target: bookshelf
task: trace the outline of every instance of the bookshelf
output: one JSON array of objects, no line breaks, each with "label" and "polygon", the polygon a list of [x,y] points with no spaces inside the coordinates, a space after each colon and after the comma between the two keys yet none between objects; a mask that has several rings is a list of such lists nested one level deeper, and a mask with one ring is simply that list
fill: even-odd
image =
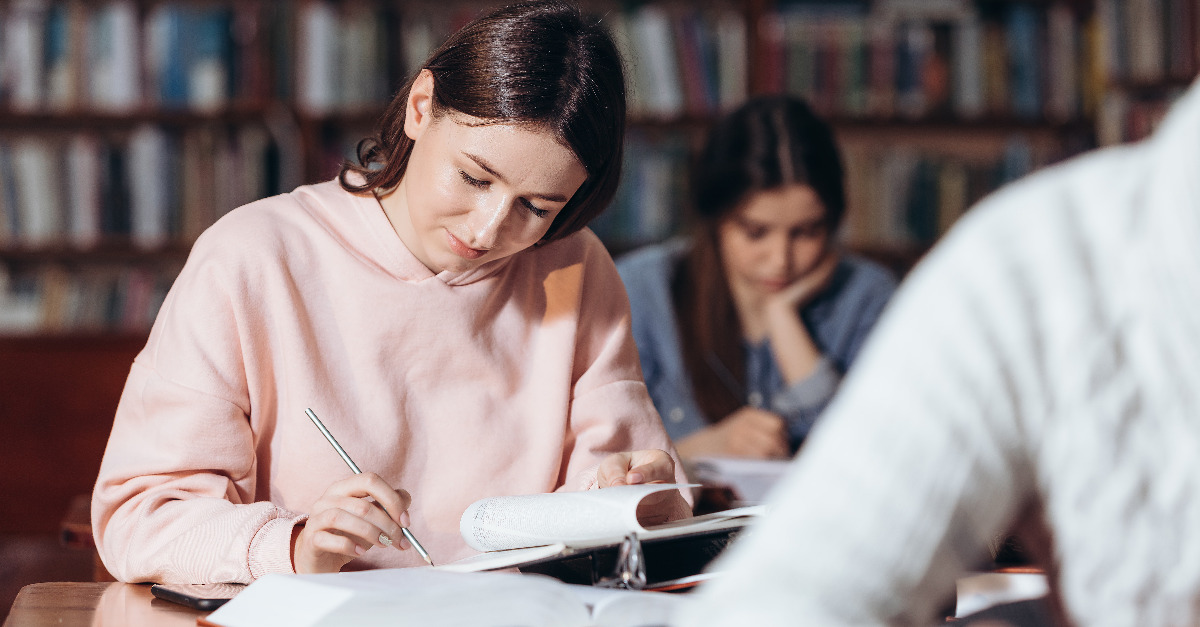
[{"label": "bookshelf", "polygon": [[[384,104],[436,42],[491,2],[485,0],[13,0],[0,8],[0,206],[0,406],[25,429],[32,451],[54,437],[81,438],[79,476],[93,474],[121,384],[160,303],[197,233],[226,211],[251,200],[331,177],[357,140],[368,134]],[[850,203],[843,235],[846,244],[903,274],[975,200],[1007,181],[1090,147],[1144,137],[1160,113],[1197,73],[1200,9],[1190,0],[580,0],[585,10],[602,17],[630,62],[630,120],[624,177],[616,202],[593,226],[615,253],[664,238],[685,228],[680,214],[687,157],[709,122],[751,94],[787,91],[805,96],[832,122],[843,146]],[[36,515],[0,515],[0,530],[45,528],[51,511],[91,485],[63,485]]]}]

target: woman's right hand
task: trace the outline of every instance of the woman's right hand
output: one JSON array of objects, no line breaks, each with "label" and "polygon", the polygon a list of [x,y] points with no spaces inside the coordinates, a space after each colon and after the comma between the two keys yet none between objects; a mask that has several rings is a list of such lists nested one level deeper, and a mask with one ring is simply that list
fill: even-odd
[{"label": "woman's right hand", "polygon": [[395,489],[374,473],[362,473],[334,483],[325,492],[314,504],[308,520],[293,532],[292,551],[293,565],[296,573],[321,573],[338,572],[347,563],[363,554],[373,546],[395,546],[401,549],[409,549],[410,545],[402,534],[401,527],[410,524],[407,510],[412,498],[405,490]]},{"label": "woman's right hand", "polygon": [[689,436],[676,443],[676,447],[681,457],[690,458],[702,456],[727,456],[765,459],[788,457],[789,451],[786,423],[779,415],[762,409],[746,406],[734,412],[720,421]]}]

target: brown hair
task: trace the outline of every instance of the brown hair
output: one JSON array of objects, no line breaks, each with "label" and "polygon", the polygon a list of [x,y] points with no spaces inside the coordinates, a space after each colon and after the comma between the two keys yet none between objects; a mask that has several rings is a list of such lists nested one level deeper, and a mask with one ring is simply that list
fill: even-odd
[{"label": "brown hair", "polygon": [[840,155],[830,126],[816,116],[803,100],[792,96],[774,95],[753,98],[714,125],[693,162],[689,181],[695,228],[690,252],[675,273],[671,292],[680,319],[684,364],[692,382],[694,396],[708,421],[720,420],[746,403],[743,330],[732,298],[718,244],[718,228],[755,193],[796,184],[811,185],[824,206],[824,222],[831,237],[840,224],[845,208],[843,173]]},{"label": "brown hair", "polygon": [[[531,125],[549,130],[562,144],[570,148],[586,169],[588,177],[557,217],[541,242],[553,241],[581,229],[613,200],[619,180],[625,125],[626,98],[620,57],[608,33],[598,24],[585,22],[577,7],[557,0],[518,3],[494,10],[470,22],[439,47],[421,67],[431,71],[434,79],[433,116],[453,111],[496,123]],[[380,122],[380,133],[359,142],[356,163],[345,161],[339,174],[340,185],[349,192],[362,194],[396,187],[404,175],[414,143],[404,132],[407,97],[417,76],[413,76],[387,107]],[[347,177],[351,172],[363,177],[359,185]]]}]

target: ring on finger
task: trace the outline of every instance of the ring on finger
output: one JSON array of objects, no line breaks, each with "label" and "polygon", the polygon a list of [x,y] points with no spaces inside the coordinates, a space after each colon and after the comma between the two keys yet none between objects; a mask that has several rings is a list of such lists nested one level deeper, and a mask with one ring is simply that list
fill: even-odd
[{"label": "ring on finger", "polygon": [[389,547],[392,546],[392,539],[385,533],[381,532],[378,537],[378,541],[381,545]]}]

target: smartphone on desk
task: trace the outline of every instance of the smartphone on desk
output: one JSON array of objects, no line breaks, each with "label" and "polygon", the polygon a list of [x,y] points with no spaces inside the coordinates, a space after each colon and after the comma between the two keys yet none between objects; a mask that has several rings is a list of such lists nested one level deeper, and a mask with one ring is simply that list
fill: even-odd
[{"label": "smartphone on desk", "polygon": [[246,587],[245,584],[225,583],[210,583],[208,584],[155,584],[151,586],[151,594],[158,598],[204,611],[213,611],[235,596]]}]

